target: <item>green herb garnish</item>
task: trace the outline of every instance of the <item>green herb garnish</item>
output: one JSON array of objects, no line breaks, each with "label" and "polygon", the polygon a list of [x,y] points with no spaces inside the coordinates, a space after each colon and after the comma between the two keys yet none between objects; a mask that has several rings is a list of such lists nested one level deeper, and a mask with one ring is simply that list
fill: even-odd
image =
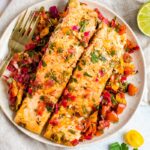
[{"label": "green herb garnish", "polygon": [[72,59],[73,54],[71,54],[67,56],[65,60],[65,62],[68,62],[71,57]]},{"label": "green herb garnish", "polygon": [[55,72],[52,70],[51,71],[45,74],[45,78],[50,78],[56,82],[58,82]]},{"label": "green herb garnish", "polygon": [[52,52],[52,50],[49,50],[49,54],[53,53]]},{"label": "green herb garnish", "polygon": [[110,55],[113,56],[117,53],[116,52],[115,50],[111,50]]},{"label": "green herb garnish", "polygon": [[114,95],[111,95],[111,100],[113,104],[114,105],[118,104],[118,103],[115,98]]},{"label": "green herb garnish", "polygon": [[121,150],[129,150],[129,148],[127,144],[123,143],[121,145]]},{"label": "green herb garnish", "polygon": [[66,35],[70,35],[71,33],[72,32],[68,31],[67,30]]},{"label": "green herb garnish", "polygon": [[80,27],[80,32],[84,32],[85,30],[85,28],[88,23],[88,21],[86,20],[84,20],[79,23]]},{"label": "green herb garnish", "polygon": [[56,44],[55,43],[51,43],[50,45],[50,49],[54,50],[54,48]]},{"label": "green herb garnish", "polygon": [[86,106],[84,105],[82,105],[82,109],[84,114],[88,113],[87,112]]},{"label": "green herb garnish", "polygon": [[84,41],[83,41],[79,44],[84,47],[86,46],[86,42]]},{"label": "green herb garnish", "polygon": [[78,64],[77,68],[80,72],[82,69]]},{"label": "green herb garnish", "polygon": [[112,143],[110,146],[109,144],[109,150],[122,150],[120,144],[118,142],[114,142],[116,143]]},{"label": "green herb garnish", "polygon": [[60,46],[57,51],[58,53],[62,53],[63,51],[63,50]]},{"label": "green herb garnish", "polygon": [[42,66],[45,67],[47,66],[46,62],[43,60],[42,61]]},{"label": "green herb garnish", "polygon": [[77,84],[77,79],[72,77],[70,80],[70,82],[76,82]]},{"label": "green herb garnish", "polygon": [[93,52],[90,52],[92,53],[89,55],[91,55],[91,59],[92,63],[97,63],[99,60],[99,56],[95,54],[97,53]]},{"label": "green herb garnish", "polygon": [[84,72],[84,76],[93,77],[91,75],[86,72]]},{"label": "green herb garnish", "polygon": [[129,150],[129,148],[127,144],[123,143],[121,145],[117,142],[114,142],[116,143],[111,143],[113,144],[109,145],[109,150]]},{"label": "green herb garnish", "polygon": [[40,100],[44,100],[44,96],[42,96],[44,95],[40,96]]},{"label": "green herb garnish", "polygon": [[35,52],[33,51],[28,51],[28,55],[32,58],[35,54]]},{"label": "green herb garnish", "polygon": [[56,75],[54,71],[51,71],[50,74],[50,78],[55,81],[58,82]]},{"label": "green herb garnish", "polygon": [[69,74],[69,72],[65,71],[64,70],[62,74],[63,78],[64,80]]},{"label": "green herb garnish", "polygon": [[82,65],[86,65],[86,61],[85,60],[81,60]]},{"label": "green herb garnish", "polygon": [[46,108],[48,112],[52,112],[53,111],[53,107],[48,105],[46,105]]},{"label": "green herb garnish", "polygon": [[68,130],[68,131],[73,134],[75,134],[75,131],[71,129]]}]

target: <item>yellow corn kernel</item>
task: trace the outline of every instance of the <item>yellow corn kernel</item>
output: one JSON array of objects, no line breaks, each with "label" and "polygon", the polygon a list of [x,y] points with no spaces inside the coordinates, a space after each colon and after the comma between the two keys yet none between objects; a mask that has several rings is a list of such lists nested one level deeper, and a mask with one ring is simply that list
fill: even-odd
[{"label": "yellow corn kernel", "polygon": [[64,27],[63,29],[62,27],[62,32],[65,34],[70,34],[70,28],[68,27]]},{"label": "yellow corn kernel", "polygon": [[119,87],[119,84],[117,83],[115,83],[111,85],[111,88],[115,91],[117,91]]},{"label": "yellow corn kernel", "polygon": [[49,32],[49,28],[47,27],[43,29],[40,34],[40,38],[42,38],[46,36]]},{"label": "yellow corn kernel", "polygon": [[122,96],[121,97],[121,93],[117,93],[119,94],[116,94],[116,101],[120,103],[125,104],[127,103],[125,98]]}]

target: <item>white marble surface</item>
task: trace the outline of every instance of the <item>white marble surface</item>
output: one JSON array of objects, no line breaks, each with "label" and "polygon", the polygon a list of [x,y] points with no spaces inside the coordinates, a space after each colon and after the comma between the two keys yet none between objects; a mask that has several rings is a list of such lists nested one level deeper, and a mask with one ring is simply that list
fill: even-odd
[{"label": "white marble surface", "polygon": [[2,13],[8,5],[10,2],[10,0],[0,0],[0,15],[1,17]]},{"label": "white marble surface", "polygon": [[[2,112],[0,109],[0,150],[34,150],[53,150],[58,149],[48,145],[38,142],[30,138],[19,131],[12,125]],[[133,117],[126,126],[117,133],[111,137],[102,142],[97,143],[89,146],[88,147],[80,148],[80,150],[107,150],[109,144],[116,141],[123,142],[122,137],[123,133],[131,129],[136,129],[142,133],[145,139],[145,141],[144,145],[140,148],[138,149],[143,150],[150,150],[149,146],[150,144],[150,107],[147,102],[146,105],[143,106],[141,105]],[[107,6],[111,8],[126,20],[132,28],[138,37],[141,43],[142,48],[143,48],[146,60],[147,67],[147,71],[150,72],[150,58],[149,60],[150,55],[150,51],[148,47],[150,47],[150,38],[145,36],[139,32],[139,31],[136,24],[136,15],[141,5],[144,0],[110,0],[96,0],[94,1],[99,1],[106,4]],[[3,14],[0,19],[0,35],[1,35],[3,31],[9,23],[13,17],[14,18],[22,9],[26,8],[32,4],[43,0],[24,0],[26,1],[18,0],[12,0],[10,4],[6,9],[6,10]],[[146,92],[144,100],[146,103],[150,98],[150,94]],[[2,1],[9,1],[7,0],[0,0],[0,7],[2,3]],[[150,79],[150,73],[147,74],[148,80]],[[150,88],[150,83],[147,87],[148,87],[148,92]]]}]

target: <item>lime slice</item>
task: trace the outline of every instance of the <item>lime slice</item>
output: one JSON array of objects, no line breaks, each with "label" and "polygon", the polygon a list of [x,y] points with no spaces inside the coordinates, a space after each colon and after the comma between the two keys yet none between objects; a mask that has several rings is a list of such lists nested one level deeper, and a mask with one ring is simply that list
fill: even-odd
[{"label": "lime slice", "polygon": [[144,4],[140,10],[139,11],[137,17],[137,21],[139,29],[145,34],[145,35],[150,36],[150,2],[149,2],[145,4]]}]

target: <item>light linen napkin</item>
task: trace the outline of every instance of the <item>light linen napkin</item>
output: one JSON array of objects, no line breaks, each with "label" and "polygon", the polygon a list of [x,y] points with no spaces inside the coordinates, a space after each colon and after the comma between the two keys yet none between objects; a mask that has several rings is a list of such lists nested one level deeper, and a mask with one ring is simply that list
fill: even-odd
[{"label": "light linen napkin", "polygon": [[[147,78],[149,82],[150,78],[150,58],[149,60],[150,55],[150,51],[148,47],[150,47],[150,38],[142,34],[139,30],[136,23],[136,16],[139,9],[142,4],[143,3],[147,1],[145,0],[114,0],[94,0],[92,1],[97,1],[105,4],[112,9],[123,18],[124,18],[131,27],[137,36],[143,49],[146,62]],[[43,144],[32,139],[22,133],[15,128],[6,118],[3,114],[1,110],[0,113],[0,125],[1,123],[0,132],[0,150],[11,150],[9,149],[16,150],[56,150],[57,148]],[[3,13],[0,19],[0,36],[1,36],[4,29],[8,26],[12,19],[24,9],[38,2],[43,0],[11,0],[10,4],[8,6]],[[143,102],[147,105],[149,100],[150,102],[150,83],[147,83],[147,87],[144,95]],[[88,147],[86,148],[81,148],[82,150],[86,149],[86,150],[90,150],[92,148],[91,147],[88,149]],[[117,136],[120,137],[119,133]]]}]

